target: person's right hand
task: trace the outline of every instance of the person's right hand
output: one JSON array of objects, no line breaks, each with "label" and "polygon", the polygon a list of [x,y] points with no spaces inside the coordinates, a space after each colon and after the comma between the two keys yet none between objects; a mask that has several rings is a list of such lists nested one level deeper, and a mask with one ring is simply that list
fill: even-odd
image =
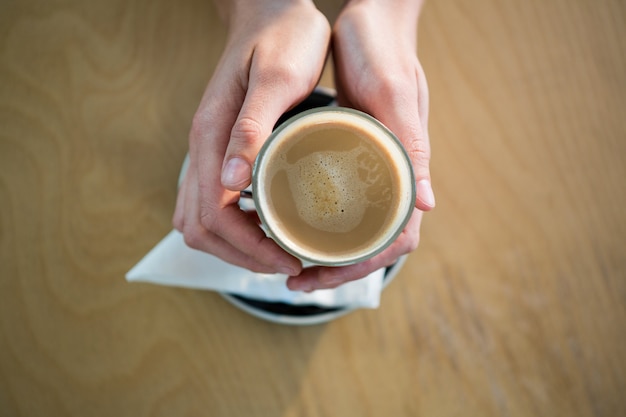
[{"label": "person's right hand", "polygon": [[429,164],[430,148],[428,133],[428,89],[423,69],[416,55],[417,22],[423,0],[398,0],[391,2],[384,0],[351,0],[345,5],[334,26],[333,35],[333,51],[337,97],[340,105],[364,111],[379,120],[398,136],[411,159],[416,179],[416,201],[412,217],[400,236],[385,250],[372,258],[357,264],[341,267],[318,267],[306,269],[298,276],[290,277],[286,285],[293,290],[310,290],[334,288],[346,282],[361,278],[381,268],[392,264],[401,256],[413,251],[419,243],[420,224],[424,212],[434,208],[435,200],[431,185]]},{"label": "person's right hand", "polygon": [[241,210],[238,205],[240,192],[250,184],[252,165],[261,146],[270,134],[275,123],[284,112],[302,100],[312,91],[320,77],[327,54],[331,28],[325,18],[309,0],[236,0],[224,4],[223,10],[229,25],[229,36],[225,50],[207,87],[193,121],[189,141],[190,164],[179,191],[173,221],[175,228],[183,233],[188,246],[214,255],[230,263],[258,272],[298,275],[302,269],[300,261],[283,250],[264,233],[254,218]]}]

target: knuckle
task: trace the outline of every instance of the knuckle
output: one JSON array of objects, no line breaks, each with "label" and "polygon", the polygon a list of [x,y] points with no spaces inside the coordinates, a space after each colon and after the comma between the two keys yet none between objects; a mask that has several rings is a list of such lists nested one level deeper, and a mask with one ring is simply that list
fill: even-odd
[{"label": "knuckle", "polygon": [[262,67],[256,74],[256,83],[260,86],[262,86],[264,91],[273,92],[280,91],[291,96],[305,96],[309,87],[318,80],[312,76],[310,80],[302,76],[308,72],[306,68],[302,68],[302,63],[296,60],[291,59],[287,60],[278,57]]},{"label": "knuckle", "polygon": [[272,60],[258,72],[258,81],[262,84],[270,85],[279,84],[292,84],[297,77],[298,72],[296,67],[296,63],[292,60],[284,61],[286,60]]},{"label": "knuckle", "polygon": [[220,223],[217,219],[217,217],[214,213],[216,208],[208,203],[204,203],[201,208],[200,223],[203,228],[208,231],[219,234],[219,229]]},{"label": "knuckle", "polygon": [[220,122],[219,116],[224,112],[220,104],[217,100],[209,100],[206,102],[201,104],[194,115],[191,121],[189,136],[191,142],[197,141],[208,138],[216,125]]},{"label": "knuckle", "polygon": [[190,137],[192,140],[201,138],[206,130],[206,129],[209,124],[207,116],[203,112],[197,111],[192,119],[190,131]]},{"label": "knuckle", "polygon": [[368,78],[370,82],[369,85],[369,89],[371,89],[372,96],[379,100],[389,103],[394,103],[398,101],[398,98],[407,95],[407,78],[401,74],[398,74],[394,72],[382,72],[378,71]]},{"label": "knuckle", "polygon": [[249,116],[245,116],[237,120],[231,131],[231,140],[235,142],[236,145],[246,147],[256,143],[262,139],[262,126],[258,121]]},{"label": "knuckle", "polygon": [[197,227],[188,228],[184,231],[183,235],[185,244],[191,248],[195,249],[199,249],[203,246],[206,236],[204,232],[201,228]]},{"label": "knuckle", "polygon": [[423,139],[423,135],[417,133],[415,137],[409,140],[405,144],[405,148],[407,152],[410,156],[412,160],[416,161],[421,164],[425,164],[429,161],[431,156],[431,152],[430,147],[427,141]]}]

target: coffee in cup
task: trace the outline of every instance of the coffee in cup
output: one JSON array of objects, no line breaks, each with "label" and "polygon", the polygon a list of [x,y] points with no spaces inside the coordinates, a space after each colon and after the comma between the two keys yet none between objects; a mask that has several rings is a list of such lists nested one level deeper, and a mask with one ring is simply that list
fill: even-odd
[{"label": "coffee in cup", "polygon": [[268,235],[289,253],[312,264],[337,266],[352,264],[368,259],[388,247],[400,234],[411,216],[415,202],[415,182],[411,163],[402,145],[392,132],[370,115],[351,109],[336,107],[305,111],[291,118],[276,129],[268,139],[259,153],[253,169],[253,193],[256,209]]}]

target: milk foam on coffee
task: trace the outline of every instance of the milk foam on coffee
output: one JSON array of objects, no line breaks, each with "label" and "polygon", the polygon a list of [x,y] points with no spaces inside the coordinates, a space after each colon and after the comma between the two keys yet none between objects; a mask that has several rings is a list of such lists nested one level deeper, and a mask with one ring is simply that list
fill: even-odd
[{"label": "milk foam on coffee", "polygon": [[258,212],[269,233],[283,248],[301,258],[320,264],[336,265],[352,263],[379,251],[397,237],[410,217],[415,199],[414,181],[410,162],[400,143],[385,127],[370,117],[355,111],[334,109],[322,111],[310,111],[277,130],[264,146],[255,165],[253,179],[254,197]]},{"label": "milk foam on coffee", "polygon": [[380,171],[387,168],[378,163],[373,166],[367,166],[364,161],[373,159],[372,151],[363,146],[359,146],[351,151],[333,151],[317,152],[300,159],[294,164],[285,163],[283,167],[287,173],[290,191],[293,196],[300,218],[314,228],[329,232],[346,233],[357,227],[362,221],[368,204],[375,205],[380,204],[382,199],[390,199],[392,191],[389,184],[375,200],[367,198],[366,192],[384,174]]}]

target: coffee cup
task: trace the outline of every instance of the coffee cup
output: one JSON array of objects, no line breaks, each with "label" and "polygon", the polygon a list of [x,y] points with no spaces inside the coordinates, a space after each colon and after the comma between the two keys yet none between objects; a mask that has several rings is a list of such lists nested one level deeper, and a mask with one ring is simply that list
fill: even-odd
[{"label": "coffee cup", "polygon": [[362,262],[381,252],[397,239],[412,215],[416,196],[414,175],[411,162],[403,146],[394,134],[380,122],[366,113],[344,107],[328,107],[307,110],[292,117],[277,128],[262,146],[253,167],[252,190],[255,207],[266,233],[284,250],[311,265],[340,266]]}]

